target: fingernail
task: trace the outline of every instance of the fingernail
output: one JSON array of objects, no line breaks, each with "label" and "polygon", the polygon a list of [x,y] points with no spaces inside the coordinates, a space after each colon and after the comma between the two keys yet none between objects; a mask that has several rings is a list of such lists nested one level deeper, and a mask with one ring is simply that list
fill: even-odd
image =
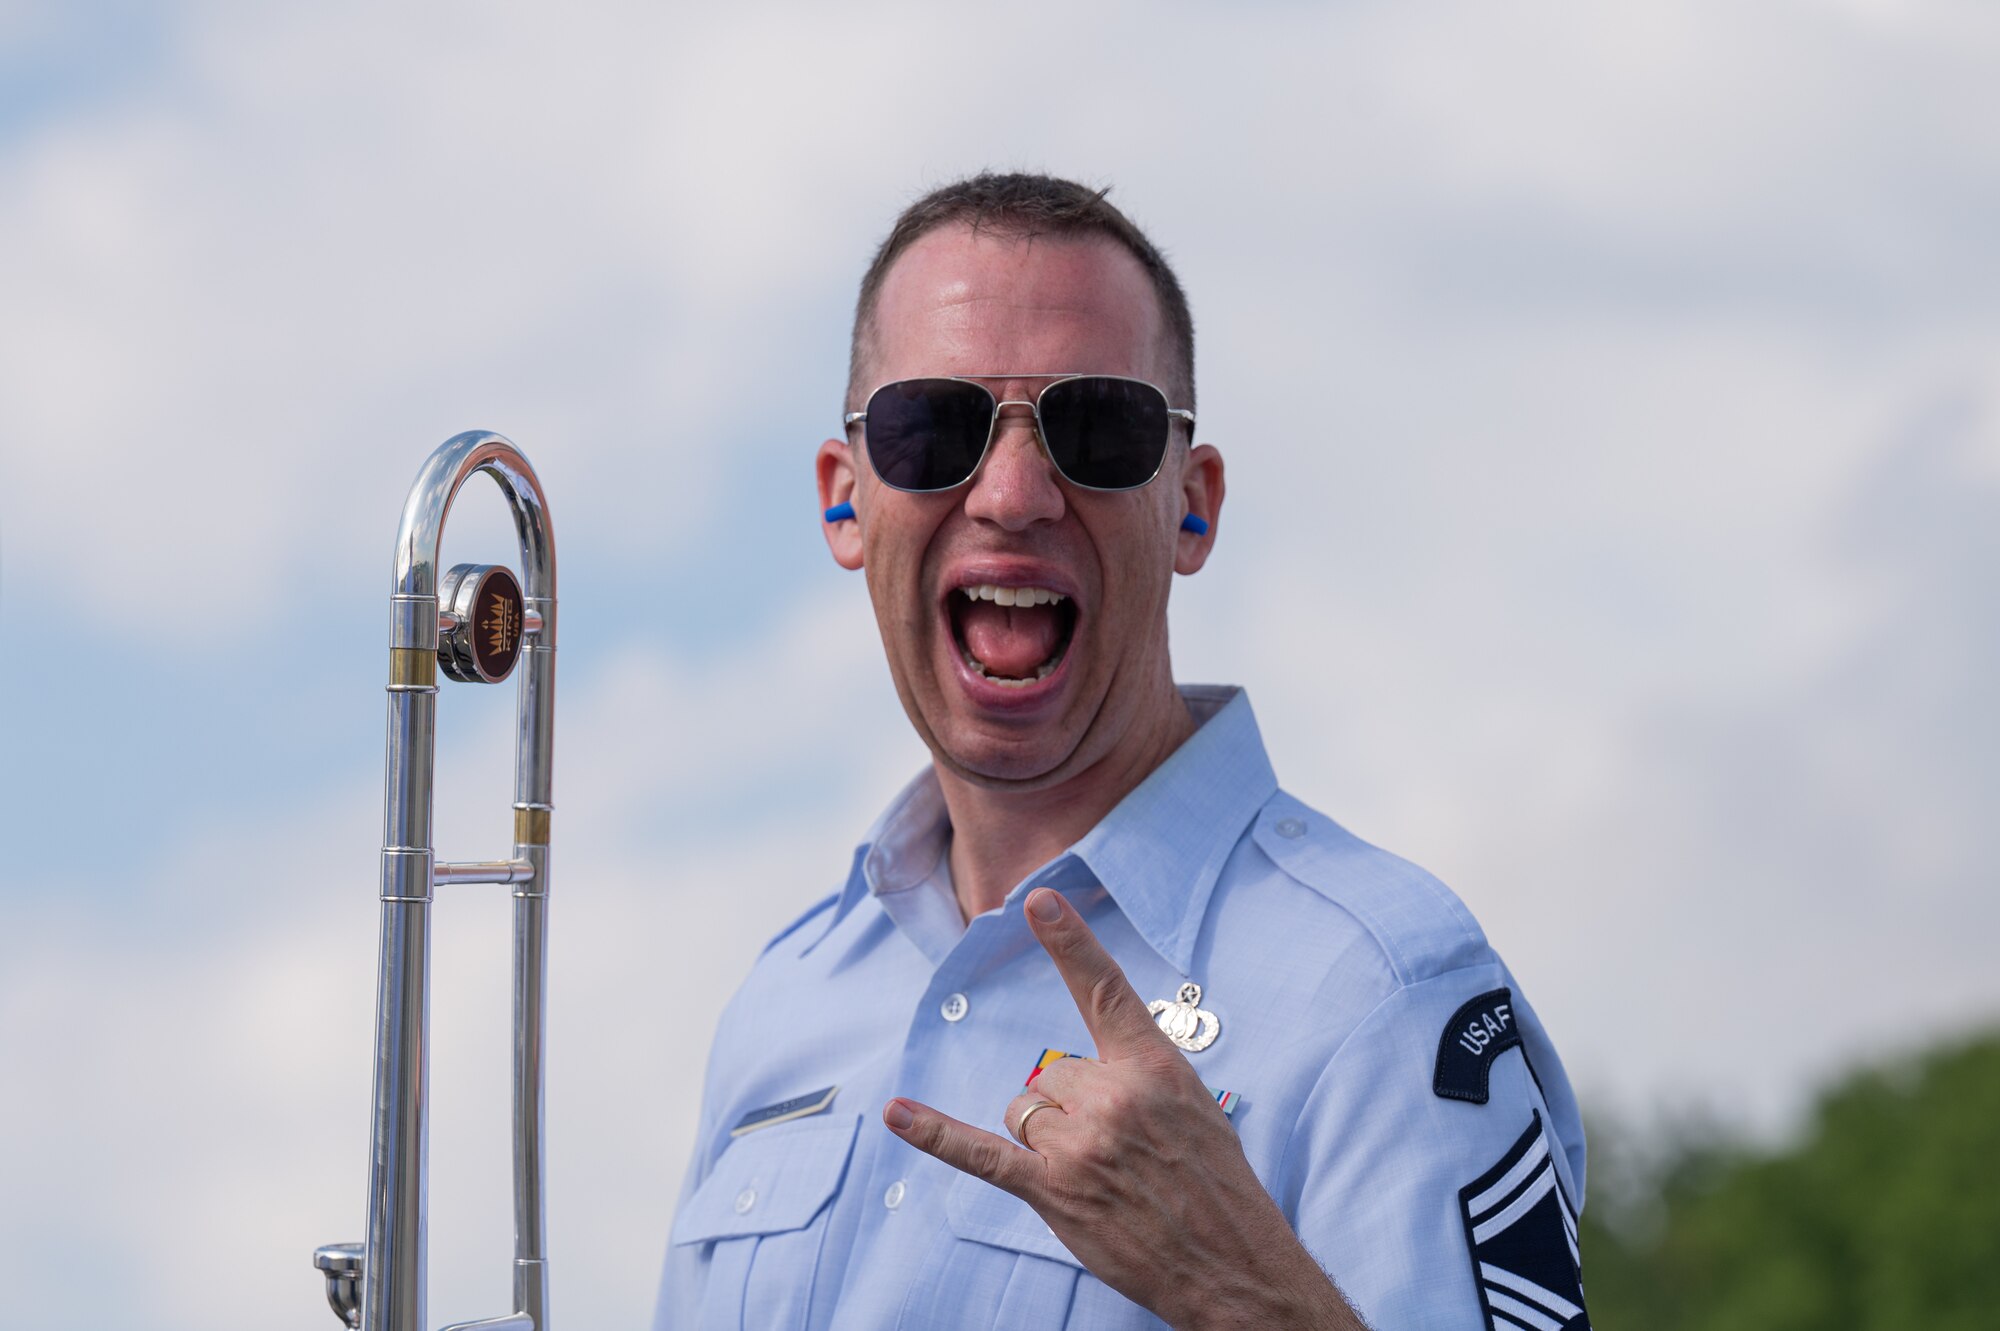
[{"label": "fingernail", "polygon": [[893,1129],[906,1130],[914,1124],[914,1114],[906,1103],[900,1100],[891,1100],[885,1107],[884,1116],[885,1122]]},{"label": "fingernail", "polygon": [[1028,901],[1028,910],[1038,920],[1044,923],[1053,923],[1061,918],[1061,904],[1057,893],[1050,889],[1042,888],[1032,893]]}]

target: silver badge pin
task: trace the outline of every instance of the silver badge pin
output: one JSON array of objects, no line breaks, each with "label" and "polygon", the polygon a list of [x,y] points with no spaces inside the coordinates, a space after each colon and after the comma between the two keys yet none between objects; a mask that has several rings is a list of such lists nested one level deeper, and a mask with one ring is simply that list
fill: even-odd
[{"label": "silver badge pin", "polygon": [[1203,1051],[1214,1043],[1219,1033],[1219,1020],[1212,1012],[1201,1008],[1202,990],[1198,984],[1187,982],[1179,986],[1176,1001],[1156,1000],[1147,1005],[1158,1026],[1177,1047],[1190,1052]]}]

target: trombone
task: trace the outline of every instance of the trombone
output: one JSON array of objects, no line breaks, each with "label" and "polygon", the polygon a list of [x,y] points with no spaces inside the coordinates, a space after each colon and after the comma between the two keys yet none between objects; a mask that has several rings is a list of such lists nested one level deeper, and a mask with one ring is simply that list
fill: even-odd
[{"label": "trombone", "polygon": [[[548,1294],[543,1203],[543,1051],[556,618],[556,566],[547,504],[533,468],[510,440],[475,430],[450,438],[426,460],[405,502],[396,543],[392,592],[384,830],[380,880],[381,924],[366,1243],[325,1244],[313,1254],[331,1305],[347,1327],[376,1331],[425,1331],[429,915],[437,884],[511,884],[513,899],[513,1189],[515,1220],[513,1312],[454,1325],[443,1331],[547,1331]],[[519,663],[513,847],[506,859],[464,863],[437,863],[431,845],[438,671],[457,682],[500,683]],[[437,566],[444,521],[462,485],[480,471],[494,478],[510,506],[518,538],[522,577],[499,565],[457,565],[439,578]]]}]

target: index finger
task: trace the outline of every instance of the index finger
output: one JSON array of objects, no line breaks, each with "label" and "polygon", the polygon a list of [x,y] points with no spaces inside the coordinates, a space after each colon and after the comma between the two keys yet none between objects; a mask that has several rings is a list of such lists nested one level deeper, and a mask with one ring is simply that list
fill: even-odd
[{"label": "index finger", "polygon": [[963,1172],[982,1179],[1039,1207],[1043,1199],[1040,1170],[1045,1164],[1039,1155],[991,1132],[976,1128],[919,1102],[898,1096],[884,1105],[883,1123],[901,1139]]},{"label": "index finger", "polygon": [[1171,1046],[1123,972],[1073,907],[1054,890],[1040,887],[1028,895],[1024,908],[1031,928],[1050,955],[1097,1046],[1100,1058],[1114,1058]]}]

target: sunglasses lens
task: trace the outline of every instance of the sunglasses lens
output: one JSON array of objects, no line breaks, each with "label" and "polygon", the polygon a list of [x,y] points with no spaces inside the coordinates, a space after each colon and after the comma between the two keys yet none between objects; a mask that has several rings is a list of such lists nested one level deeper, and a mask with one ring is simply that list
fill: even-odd
[{"label": "sunglasses lens", "polygon": [[910,491],[948,490],[971,477],[984,451],[994,415],[994,397],[977,384],[948,379],[914,379],[891,383],[880,388],[868,399],[864,435],[868,459],[882,481],[895,488]]},{"label": "sunglasses lens", "polygon": [[1076,484],[1106,490],[1129,489],[1146,483],[1160,470],[1169,437],[1168,404],[1162,392],[1148,383],[1112,377],[1083,377],[1056,382],[1044,391],[1038,403],[1050,455],[1063,474]]}]

